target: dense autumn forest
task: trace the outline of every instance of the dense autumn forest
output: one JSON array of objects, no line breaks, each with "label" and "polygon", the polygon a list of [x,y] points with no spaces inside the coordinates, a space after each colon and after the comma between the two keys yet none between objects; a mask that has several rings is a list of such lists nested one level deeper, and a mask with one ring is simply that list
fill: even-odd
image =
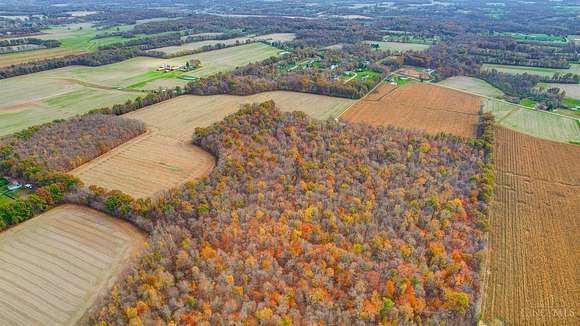
[{"label": "dense autumn forest", "polygon": [[491,120],[483,120],[482,139],[469,141],[444,134],[430,136],[416,131],[313,120],[301,112],[281,113],[272,101],[245,108],[210,127],[196,130],[192,141],[218,156],[217,167],[208,178],[190,182],[182,188],[168,192],[155,203],[148,200],[135,200],[117,191],[108,192],[95,186],[66,195],[68,201],[88,205],[128,219],[152,232],[146,253],[130,274],[118,283],[90,321],[94,324],[133,324],[174,321],[180,324],[208,323],[212,324],[243,323],[283,324],[400,323],[464,323],[472,319],[479,296],[478,276],[492,179],[488,165],[493,134],[488,128]]}]

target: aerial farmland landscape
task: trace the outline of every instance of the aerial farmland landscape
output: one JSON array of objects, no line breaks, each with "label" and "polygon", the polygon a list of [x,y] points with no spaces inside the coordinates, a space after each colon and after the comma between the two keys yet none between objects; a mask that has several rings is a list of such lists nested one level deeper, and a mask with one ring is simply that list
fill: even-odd
[{"label": "aerial farmland landscape", "polygon": [[232,0],[145,1],[2,0],[0,8],[0,326],[8,325],[132,325],[373,325],[580,326],[580,4],[575,0],[541,1],[505,0],[316,0],[298,1]]}]

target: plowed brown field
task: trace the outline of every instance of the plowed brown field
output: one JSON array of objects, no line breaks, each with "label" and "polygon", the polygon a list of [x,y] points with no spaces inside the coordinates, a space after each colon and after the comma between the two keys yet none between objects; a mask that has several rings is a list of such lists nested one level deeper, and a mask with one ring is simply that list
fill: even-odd
[{"label": "plowed brown field", "polygon": [[496,319],[504,321],[506,325],[580,325],[580,266],[580,171],[577,165],[580,160],[580,146],[542,140],[500,127],[497,131],[496,163],[497,184],[494,204],[492,208],[489,254],[489,273],[484,273],[483,310],[483,320],[490,321]]},{"label": "plowed brown field", "polygon": [[131,259],[135,257],[145,240],[143,235],[127,223],[88,208],[72,205],[64,205],[51,210],[0,234],[0,325],[75,325],[98,297],[107,294],[110,286]]},{"label": "plowed brown field", "polygon": [[346,121],[367,123],[375,126],[380,125],[392,125],[407,128],[420,129],[430,133],[444,132],[466,137],[472,137],[476,136],[477,129],[481,107],[481,97],[429,84],[419,83],[413,83],[397,88],[386,84],[379,87],[352,107],[340,117]]}]

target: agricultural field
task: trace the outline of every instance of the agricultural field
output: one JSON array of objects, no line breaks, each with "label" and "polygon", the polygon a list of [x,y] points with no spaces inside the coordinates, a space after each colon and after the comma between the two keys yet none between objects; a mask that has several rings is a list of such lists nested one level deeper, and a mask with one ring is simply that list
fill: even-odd
[{"label": "agricultural field", "polygon": [[268,34],[257,36],[254,38],[260,41],[273,42],[290,42],[296,39],[296,34],[294,33],[271,33],[273,34]]},{"label": "agricultural field", "polygon": [[0,234],[0,319],[4,324],[17,325],[75,325],[98,298],[108,292],[111,285],[132,259],[137,256],[145,240],[144,236],[134,227],[123,221],[108,216],[88,208],[72,205],[64,205],[53,209]]},{"label": "agricultural field", "polygon": [[201,49],[205,46],[212,46],[217,44],[234,45],[237,43],[240,44],[244,44],[246,41],[254,39],[251,35],[250,37],[242,37],[223,40],[207,40],[189,43],[181,45],[175,46],[171,46],[150,50],[157,52],[162,52],[169,55],[179,53],[185,51],[189,51]]},{"label": "agricultural field", "polygon": [[576,166],[580,159],[579,146],[542,140],[500,127],[496,133],[496,184],[495,199],[491,211],[491,223],[487,273],[483,273],[483,294],[482,317],[487,322],[499,320],[508,325],[578,325],[578,312],[580,308],[580,294],[577,290],[578,262],[580,258],[578,247],[578,236],[580,229],[578,222],[580,181],[580,171]]},{"label": "agricultural field", "polygon": [[0,136],[9,134],[31,126],[48,122],[58,119],[71,117],[75,115],[84,113],[96,108],[104,107],[134,99],[139,96],[140,92],[128,92],[111,89],[105,89],[83,84],[79,81],[65,78],[54,78],[55,71],[48,71],[39,73],[0,80],[0,98],[4,99],[0,105]]},{"label": "agricultural field", "polygon": [[203,77],[244,65],[251,62],[259,61],[278,54],[280,50],[264,44],[257,43],[202,53],[191,56],[180,57],[168,60],[140,57],[113,64],[96,67],[73,66],[0,80],[0,98],[4,99],[0,105],[0,135],[9,134],[27,127],[61,118],[67,118],[97,108],[109,106],[127,101],[141,95],[140,88],[156,89],[160,87],[173,87],[186,84],[187,81],[178,79],[173,75],[155,71],[160,64],[176,65],[195,58],[202,62],[202,67],[186,74],[195,77]]},{"label": "agricultural field", "polygon": [[260,61],[279,54],[279,49],[260,43],[255,43],[195,54],[168,59],[141,57],[134,58],[118,63],[96,67],[69,67],[63,71],[63,76],[106,86],[136,89],[145,89],[172,88],[179,85],[184,85],[188,82],[177,78],[170,72],[166,78],[163,72],[156,71],[158,67],[165,64],[174,66],[185,63],[190,60],[197,59],[201,61],[201,67],[184,75],[192,77],[204,77],[234,69],[237,67]]},{"label": "agricultural field", "polygon": [[18,52],[5,54],[0,54],[0,67],[4,67],[23,63],[47,59],[50,59],[64,57],[70,55],[75,55],[85,53],[84,51],[76,49],[62,48],[58,47],[60,48],[42,49],[22,52]]},{"label": "agricultural field", "polygon": [[471,77],[463,76],[454,76],[456,77],[451,77],[441,82],[437,83],[437,85],[443,86],[455,89],[488,97],[497,98],[501,98],[504,94],[502,91],[494,87],[488,83],[483,80]]},{"label": "agricultural field", "polygon": [[497,123],[502,126],[533,136],[546,139],[563,142],[576,142],[580,141],[580,125],[577,119],[542,111],[538,111],[529,109],[503,101],[491,99],[484,99],[484,112],[491,112],[496,118]]},{"label": "agricultural field", "polygon": [[344,82],[345,84],[350,82],[354,80],[363,81],[370,80],[374,80],[378,82],[380,80],[381,76],[380,74],[372,70],[368,69],[358,69],[354,71],[348,71],[339,76],[338,79]]},{"label": "agricultural field", "polygon": [[523,106],[530,109],[534,109],[538,103],[534,100],[530,98],[524,98],[520,100],[519,105]]},{"label": "agricultural field", "polygon": [[540,83],[539,86],[544,86],[542,87],[549,88],[556,87],[561,89],[565,91],[566,92],[566,96],[575,99],[580,100],[580,84],[572,84],[552,83]]},{"label": "agricultural field", "polygon": [[182,96],[124,115],[129,118],[139,120],[157,129],[161,134],[188,142],[196,127],[206,127],[221,120],[228,115],[237,111],[241,105],[273,100],[282,111],[304,111],[312,117],[323,120],[336,117],[356,101],[354,100],[302,93],[276,91],[247,96],[217,95],[213,96],[196,96],[190,95]]},{"label": "agricultural field", "polygon": [[[250,36],[221,40],[207,40],[189,43],[177,46],[171,46],[150,50],[157,52],[162,52],[170,55],[186,51],[198,50],[205,46],[212,46],[218,44],[224,44],[228,46],[237,44],[244,45],[247,41],[282,42],[288,42],[294,40],[296,36],[292,33],[277,33],[273,34],[269,34],[257,36]],[[218,35],[222,33],[204,33],[202,34],[195,34],[198,35]]]},{"label": "agricultural field", "polygon": [[73,170],[71,174],[80,178],[84,183],[103,187],[110,190],[120,190],[136,198],[146,198],[151,197],[163,191],[180,185],[187,181],[207,175],[214,167],[215,161],[213,156],[200,148],[184,141],[165,136],[155,130],[153,130],[118,147],[104,155]]},{"label": "agricultural field", "polygon": [[321,119],[337,116],[354,102],[353,100],[290,92],[269,92],[245,97],[224,95],[210,96],[182,96],[125,115],[126,117],[144,122],[151,131],[124,144],[104,155],[72,171],[72,173],[88,184],[94,184],[109,189],[118,189],[137,198],[144,198],[153,196],[164,190],[178,186],[184,182],[204,176],[210,173],[215,163],[213,156],[196,146],[190,144],[192,135],[196,127],[206,127],[221,120],[226,116],[237,111],[242,104],[274,100],[284,110],[291,111],[309,108],[308,114]]},{"label": "agricultural field", "polygon": [[0,46],[0,54],[14,53],[18,53],[23,52],[41,49],[47,48],[45,46],[33,44],[20,44],[22,45],[6,46]]},{"label": "agricultural field", "polygon": [[[105,29],[99,29],[90,23],[79,23],[52,27],[42,31],[42,34],[34,36],[34,38],[49,40],[57,40],[61,42],[61,46],[57,48],[47,49],[42,49],[20,53],[0,54],[0,67],[29,62],[37,60],[49,59],[84,53],[94,52],[100,47],[117,43],[121,43],[133,40],[141,39],[155,35],[161,35],[167,33],[162,33],[150,35],[138,34],[131,37],[114,36],[102,37],[97,37],[97,35],[107,33],[129,31],[133,29],[136,25],[121,25]],[[148,20],[144,20],[138,23],[146,22]]]},{"label": "agricultural field", "polygon": [[489,70],[495,69],[497,71],[515,74],[520,74],[527,73],[529,74],[547,77],[552,77],[555,73],[564,74],[571,73],[576,74],[580,74],[580,64],[576,63],[572,63],[571,68],[567,69],[559,69],[536,67],[519,66],[509,65],[487,64],[482,64],[482,69]]},{"label": "agricultural field", "polygon": [[541,34],[535,34],[515,33],[505,33],[503,34],[511,37],[516,40],[521,41],[534,41],[538,42],[559,43],[568,43],[568,38],[564,36],[553,35]]},{"label": "agricultural field", "polygon": [[564,99],[564,105],[568,108],[559,108],[554,112],[576,118],[580,118],[580,109],[572,110],[570,109],[580,108],[580,84],[572,84],[550,83],[541,83],[538,85],[545,88],[549,88],[556,87],[561,89],[566,92],[566,96]]},{"label": "agricultural field", "polygon": [[393,125],[399,127],[424,130],[429,133],[445,132],[464,137],[475,137],[480,118],[481,102],[480,97],[473,95],[430,84],[418,83],[412,83],[399,87],[384,83],[345,112],[341,117],[344,121],[368,123],[374,126],[383,125]]},{"label": "agricultural field", "polygon": [[380,41],[382,42],[376,41],[367,41],[368,44],[372,46],[378,46],[379,49],[384,50],[403,52],[412,51],[423,51],[430,47],[430,44],[410,43],[394,42]]},{"label": "agricultural field", "polygon": [[416,67],[406,66],[408,67],[403,67],[395,71],[395,74],[402,76],[409,77],[413,78],[417,80],[430,80],[432,76],[428,73],[426,69],[420,67]]},{"label": "agricultural field", "polygon": [[417,44],[422,44],[431,45],[437,42],[436,38],[423,37],[403,32],[399,33],[394,33],[387,35],[383,37],[383,41],[392,42],[404,43]]},{"label": "agricultural field", "polygon": [[[91,24],[87,23],[80,23],[53,27],[43,31],[43,34],[34,36],[34,38],[49,40],[57,40],[62,43],[60,47],[49,49],[43,49],[21,53],[0,54],[0,67],[29,62],[39,60],[56,58],[83,53],[96,51],[98,47],[129,40],[128,38],[117,37],[95,38],[97,34],[115,31],[118,29],[98,30]],[[130,30],[133,26],[127,25],[125,26],[120,26],[118,30]]]}]

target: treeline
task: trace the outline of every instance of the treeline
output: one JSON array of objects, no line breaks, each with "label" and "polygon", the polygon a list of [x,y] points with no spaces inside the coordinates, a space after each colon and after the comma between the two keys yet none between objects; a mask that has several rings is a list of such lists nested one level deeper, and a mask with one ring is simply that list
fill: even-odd
[{"label": "treeline", "polygon": [[[550,77],[544,77],[528,74],[510,74],[492,70],[482,70],[482,63],[488,62],[566,68],[570,66],[561,52],[551,50],[547,47],[542,49],[508,39],[493,36],[488,38],[480,36],[462,36],[439,43],[420,53],[406,53],[403,60],[405,64],[435,69],[437,73],[436,80],[442,80],[454,76],[461,75],[470,76],[483,79],[507,94],[508,100],[517,103],[524,98],[530,98],[541,103],[539,107],[550,110],[554,109],[562,105],[565,94],[555,88],[545,90],[537,87],[539,82],[580,83],[580,75],[572,73],[561,74],[557,73]],[[518,58],[518,62],[513,61],[512,55]],[[547,53],[552,53],[552,56],[543,57]],[[486,53],[485,59],[481,54]]]},{"label": "treeline", "polygon": [[181,37],[179,33],[172,33],[170,34],[160,35],[149,37],[139,38],[122,42],[99,47],[99,50],[110,50],[114,49],[132,47],[136,47],[141,50],[145,50],[169,46],[179,45],[183,44]]},{"label": "treeline", "polygon": [[578,51],[573,43],[566,46],[556,47],[549,45],[536,43],[532,44],[528,43],[524,43],[507,37],[480,37],[470,38],[470,43],[464,42],[462,46],[468,48],[468,55],[472,56],[480,63],[502,64],[565,69],[570,68],[569,61],[575,61],[579,59]]},{"label": "treeline", "polygon": [[90,324],[145,324],[174,321],[180,324],[357,324],[467,324],[475,322],[474,307],[480,295],[479,272],[485,241],[484,234],[488,205],[480,198],[484,175],[485,147],[480,144],[468,144],[458,138],[444,135],[430,136],[414,131],[309,119],[304,113],[282,113],[270,102],[245,108],[211,127],[197,129],[192,141],[218,156],[219,162],[210,176],[169,192],[155,203],[134,200],[118,192],[105,192],[97,187],[69,196],[71,201],[87,204],[146,226],[154,225],[148,248],[134,270],[116,285],[115,290],[91,317]]},{"label": "treeline", "polygon": [[120,115],[140,109],[144,107],[159,103],[176,97],[185,94],[182,88],[178,86],[174,89],[170,89],[162,91],[158,91],[150,93],[143,97],[139,96],[133,101],[129,100],[122,104],[116,104],[111,107],[100,108],[90,111],[89,114],[93,114]]},{"label": "treeline", "polygon": [[523,44],[510,38],[504,37],[471,34],[458,36],[439,43],[431,47],[422,53],[406,55],[406,63],[426,67],[437,69],[442,79],[456,75],[474,75],[483,63],[502,64],[566,69],[570,67],[570,61],[578,60],[578,52],[574,45],[563,48],[555,48],[548,46],[534,46],[527,44]]},{"label": "treeline", "polygon": [[201,79],[187,84],[184,89],[188,94],[199,95],[213,95],[224,94],[245,96],[268,91],[282,90],[309,93],[332,96],[350,98],[360,98],[375,86],[371,83],[363,84],[356,84],[358,83],[345,84],[341,81],[329,80],[325,77],[321,76],[315,79],[311,79],[306,75],[294,73],[290,73],[283,76],[277,76],[274,78],[251,76],[238,76],[231,74],[220,74]]},{"label": "treeline", "polygon": [[332,50],[320,51],[314,48],[298,49],[286,56],[268,59],[261,62],[236,69],[232,72],[215,75],[188,83],[185,87],[185,93],[200,95],[215,95],[219,94],[242,95],[249,95],[267,91],[282,90],[311,93],[331,96],[351,98],[360,98],[370,91],[379,81],[371,79],[367,80],[354,80],[348,83],[337,78],[347,71],[354,71],[358,68],[366,68],[375,71],[382,79],[392,68],[381,63],[389,54],[381,51],[375,51],[364,45],[357,46],[346,46],[339,50]]},{"label": "treeline", "polygon": [[60,41],[56,40],[46,40],[34,38],[24,38],[20,39],[0,40],[0,47],[5,47],[22,45],[31,44],[36,45],[43,46],[47,48],[55,48],[60,46],[61,45]]},{"label": "treeline", "polygon": [[495,87],[501,90],[508,95],[508,100],[518,103],[522,98],[530,98],[540,103],[539,107],[546,110],[553,110],[562,106],[565,97],[565,93],[556,87],[545,89],[537,87],[538,83],[545,79],[539,76],[527,74],[512,74],[500,72],[494,69],[489,71],[481,71],[475,76],[486,81]]},{"label": "treeline", "polygon": [[148,51],[144,54],[145,56],[168,59],[185,56],[200,53],[216,50],[228,48],[238,46],[244,44],[250,44],[258,42],[252,39],[248,39],[243,42],[237,41],[234,43],[224,43],[208,44],[196,49],[187,50],[183,50],[178,52],[172,53],[166,53],[161,51],[151,50]]},{"label": "treeline", "polygon": [[216,35],[207,35],[191,36],[183,40],[182,33],[173,33],[150,37],[131,40],[99,47],[99,50],[108,50],[131,47],[136,48],[142,51],[141,55],[160,58],[171,58],[189,55],[204,52],[245,44],[249,44],[257,41],[249,39],[244,42],[226,43],[218,43],[205,45],[197,49],[185,50],[175,53],[168,54],[160,51],[155,51],[154,49],[172,46],[178,46],[194,42],[198,42],[206,40],[229,40],[243,35],[245,33],[235,32]]},{"label": "treeline", "polygon": [[310,19],[275,17],[225,17],[210,15],[196,15],[180,19],[142,24],[135,27],[133,34],[151,34],[167,32],[177,32],[187,30],[194,30],[198,33],[217,32],[228,33],[234,31],[240,31],[247,34],[296,33],[298,39],[293,42],[298,47],[318,47],[342,43],[353,43],[364,40],[381,40],[381,32],[368,23],[346,19],[336,18],[331,20],[327,19]]},{"label": "treeline", "polygon": [[[239,31],[229,31],[222,33],[211,33],[199,35],[191,35],[184,38],[184,43],[190,43],[203,41],[210,40],[224,40],[242,37],[249,34]],[[192,33],[189,30],[188,33]]]},{"label": "treeline", "polygon": [[88,20],[96,22],[101,28],[108,28],[120,25],[131,25],[136,24],[138,20],[152,19],[157,18],[168,18],[177,17],[178,13],[172,13],[164,10],[144,8],[141,8],[137,6],[131,6],[130,8],[126,6],[116,6],[116,4],[110,2],[107,3],[105,8],[99,8],[100,12],[85,18]]},{"label": "treeline", "polygon": [[144,125],[140,122],[117,117],[93,114],[62,121],[57,121],[30,128],[0,140],[0,175],[10,177],[26,183],[32,183],[36,190],[32,193],[12,201],[0,205],[0,231],[8,227],[13,226],[64,202],[65,194],[75,189],[82,184],[78,179],[64,173],[97,157],[145,131]]},{"label": "treeline", "polygon": [[16,76],[34,73],[74,65],[97,66],[119,62],[145,54],[142,50],[135,48],[120,48],[111,50],[98,51],[94,53],[67,56],[58,58],[41,60],[15,65],[3,67],[0,68],[0,79],[10,78]]}]

